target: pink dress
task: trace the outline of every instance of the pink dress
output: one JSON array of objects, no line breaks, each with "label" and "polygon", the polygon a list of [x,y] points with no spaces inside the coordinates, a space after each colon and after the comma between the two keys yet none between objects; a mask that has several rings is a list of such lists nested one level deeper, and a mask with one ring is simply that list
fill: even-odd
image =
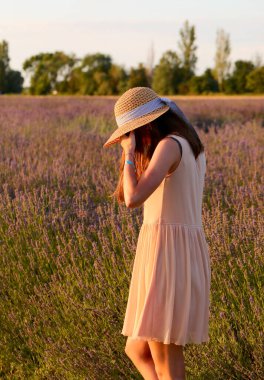
[{"label": "pink dress", "polygon": [[206,167],[205,153],[203,152],[195,159],[188,141],[183,137],[170,134],[172,138],[177,139],[182,148],[182,156],[179,164],[175,171],[165,177],[159,186],[144,203],[143,223],[139,233],[123,327],[121,334],[137,339],[161,341],[166,344],[172,343],[183,346],[187,343],[200,343],[209,341],[209,317],[211,272],[209,251],[202,224],[202,206],[204,182]]}]

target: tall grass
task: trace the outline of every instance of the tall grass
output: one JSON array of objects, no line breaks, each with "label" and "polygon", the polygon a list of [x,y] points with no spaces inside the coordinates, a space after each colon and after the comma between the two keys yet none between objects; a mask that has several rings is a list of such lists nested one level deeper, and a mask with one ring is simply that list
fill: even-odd
[{"label": "tall grass", "polygon": [[[0,97],[0,130],[1,134],[0,161],[0,379],[57,379],[82,380],[142,379],[124,352],[125,338],[121,333],[138,233],[142,220],[142,208],[128,209],[108,197],[116,186],[121,148],[118,144],[104,150],[102,146],[115,126],[113,115],[113,100],[77,98],[36,98]],[[185,354],[188,379],[239,379],[258,380],[263,378],[263,332],[264,328],[263,303],[263,161],[263,100],[207,100],[178,102],[194,122],[206,149],[207,165],[203,209],[203,225],[210,250],[212,277],[210,314],[210,340],[207,344],[186,346]]]}]

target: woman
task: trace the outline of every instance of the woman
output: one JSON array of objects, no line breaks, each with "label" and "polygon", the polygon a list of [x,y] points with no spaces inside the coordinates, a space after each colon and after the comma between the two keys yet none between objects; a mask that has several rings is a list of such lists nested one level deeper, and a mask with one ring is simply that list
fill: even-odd
[{"label": "woman", "polygon": [[166,379],[185,379],[185,367],[183,349],[186,343],[200,343],[208,341],[210,283],[211,279],[210,258],[202,224],[202,201],[206,163],[204,148],[194,128],[177,105],[169,99],[159,97],[152,89],[144,87],[135,87],[125,92],[115,104],[115,115],[118,127],[106,142],[104,148],[120,141],[123,151],[121,161],[119,183],[114,194],[120,202],[125,202],[126,206],[132,208],[144,205],[144,218],[139,234],[122,334],[128,336],[125,351],[144,378],[149,380]]}]

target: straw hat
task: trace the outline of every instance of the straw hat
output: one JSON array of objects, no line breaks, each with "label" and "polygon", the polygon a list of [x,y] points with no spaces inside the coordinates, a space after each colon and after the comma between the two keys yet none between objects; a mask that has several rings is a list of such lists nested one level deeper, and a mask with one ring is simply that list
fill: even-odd
[{"label": "straw hat", "polygon": [[126,91],[118,100],[115,104],[114,112],[118,127],[111,135],[108,140],[104,143],[103,147],[107,147],[115,143],[117,143],[122,135],[146,124],[152,121],[170,109],[169,105],[164,102],[151,88],[145,87],[135,87]]}]

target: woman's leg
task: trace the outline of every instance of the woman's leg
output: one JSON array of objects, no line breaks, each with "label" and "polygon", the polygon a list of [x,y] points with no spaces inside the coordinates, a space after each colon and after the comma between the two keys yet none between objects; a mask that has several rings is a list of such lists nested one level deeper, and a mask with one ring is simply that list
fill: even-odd
[{"label": "woman's leg", "polygon": [[150,349],[147,341],[142,340],[132,339],[129,336],[126,343],[125,352],[134,364],[145,380],[159,380],[155,370],[155,366],[152,358]]},{"label": "woman's leg", "polygon": [[148,341],[155,367],[156,372],[159,380],[185,380],[185,367],[183,350],[183,346],[174,344],[165,344],[161,342],[153,341]]}]

